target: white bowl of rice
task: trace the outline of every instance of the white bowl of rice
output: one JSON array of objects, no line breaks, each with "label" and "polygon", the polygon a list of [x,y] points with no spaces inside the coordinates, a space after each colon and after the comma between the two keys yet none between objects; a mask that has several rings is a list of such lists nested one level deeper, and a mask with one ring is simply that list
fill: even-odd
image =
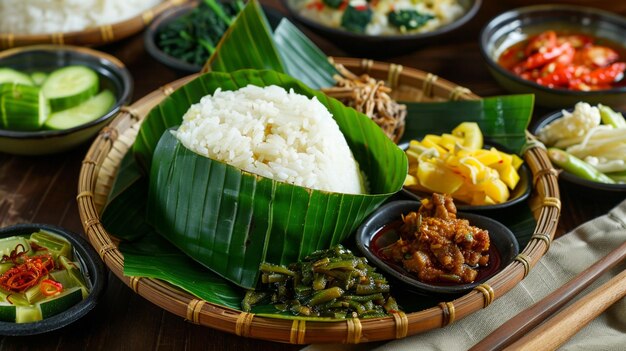
[{"label": "white bowl of rice", "polygon": [[169,8],[191,0],[0,0],[0,7],[0,49],[46,43],[80,45],[99,45],[123,39],[140,31],[156,16]]}]

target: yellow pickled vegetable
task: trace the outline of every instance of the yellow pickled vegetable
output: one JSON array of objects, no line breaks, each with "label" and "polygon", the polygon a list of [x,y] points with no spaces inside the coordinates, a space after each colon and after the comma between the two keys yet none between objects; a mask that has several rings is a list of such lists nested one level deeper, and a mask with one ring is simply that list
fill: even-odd
[{"label": "yellow pickled vegetable", "polygon": [[462,146],[469,149],[474,150],[483,148],[483,136],[481,131],[477,123],[473,122],[463,122],[453,129],[452,134],[463,139]]},{"label": "yellow pickled vegetable", "polygon": [[510,191],[516,187],[520,177],[517,171],[523,162],[518,156],[500,151],[495,148],[483,149],[483,136],[477,124],[472,122],[464,122],[455,128],[451,134],[434,135],[429,134],[420,141],[412,140],[406,152],[409,162],[409,172],[404,186],[414,191],[446,193],[458,200],[474,205],[484,205],[501,203],[507,201],[510,195]]}]

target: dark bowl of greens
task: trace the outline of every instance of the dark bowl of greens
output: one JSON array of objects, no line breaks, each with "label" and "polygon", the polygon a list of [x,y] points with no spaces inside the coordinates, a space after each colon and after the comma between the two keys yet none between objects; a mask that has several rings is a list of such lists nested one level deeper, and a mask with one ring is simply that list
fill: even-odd
[{"label": "dark bowl of greens", "polygon": [[445,6],[440,6],[440,1],[426,3],[402,1],[402,5],[394,1],[363,2],[358,4],[343,0],[282,0],[283,4],[292,18],[314,32],[324,37],[348,52],[369,57],[385,57],[407,53],[440,39],[445,35],[467,23],[478,11],[483,0],[454,0],[446,2]]},{"label": "dark bowl of greens", "polygon": [[[0,252],[2,256],[0,280],[0,335],[14,336],[35,335],[63,328],[88,314],[96,305],[105,287],[106,281],[104,266],[98,255],[87,241],[79,235],[59,227],[43,224],[19,224],[0,229]],[[36,276],[37,270],[35,264],[29,264],[37,261],[50,262],[49,268],[42,272],[36,280],[32,279],[30,287],[16,286],[9,277],[25,272]],[[26,278],[23,282],[29,283]]]},{"label": "dark bowl of greens", "polygon": [[161,63],[184,74],[199,72],[214,50],[222,36],[244,5],[243,1],[228,1],[205,0],[198,2],[192,2],[171,9],[158,16],[146,30],[144,39],[145,47],[149,54]]}]

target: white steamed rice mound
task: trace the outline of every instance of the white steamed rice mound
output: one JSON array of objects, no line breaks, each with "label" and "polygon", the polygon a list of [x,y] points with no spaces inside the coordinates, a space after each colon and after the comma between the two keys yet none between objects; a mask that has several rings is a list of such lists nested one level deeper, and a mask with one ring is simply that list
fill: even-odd
[{"label": "white steamed rice mound", "polygon": [[278,86],[260,87],[249,85],[236,91],[226,91],[216,90],[214,94],[203,97],[199,103],[192,105],[183,117],[183,121],[175,135],[185,147],[201,155],[224,162],[251,173],[304,187],[342,193],[361,194],[365,191],[359,168],[343,135],[329,111],[315,97],[311,99]]},{"label": "white steamed rice mound", "polygon": [[145,11],[164,1],[162,0],[0,0],[0,33],[12,33],[20,35],[80,31],[92,27],[124,21]]}]

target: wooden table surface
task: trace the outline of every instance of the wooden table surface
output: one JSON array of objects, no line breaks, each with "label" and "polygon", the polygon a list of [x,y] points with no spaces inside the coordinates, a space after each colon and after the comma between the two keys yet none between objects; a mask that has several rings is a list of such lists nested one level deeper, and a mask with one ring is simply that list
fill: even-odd
[{"label": "wooden table surface", "polygon": [[[190,323],[156,306],[139,296],[109,273],[108,286],[96,309],[83,319],[61,330],[39,336],[21,337],[0,337],[0,350],[34,349],[39,350],[183,350],[203,349],[208,350],[297,350],[300,346],[247,339]],[[79,233],[83,233],[75,200],[78,176],[82,159],[90,145],[86,144],[72,151],[56,155],[33,157],[16,156],[0,153],[0,226],[31,222],[58,225]],[[388,58],[384,60],[431,72],[470,89],[480,96],[506,94],[490,76],[479,52],[478,37],[480,30],[490,18],[503,11],[520,4],[534,2],[521,0],[484,0],[479,13],[464,27],[445,40],[402,56]],[[158,63],[144,51],[143,36],[141,34],[100,49],[116,56],[128,66],[135,80],[134,100],[179,77],[177,73]],[[626,195],[596,194],[583,194],[561,183],[562,212],[557,235],[562,235],[584,222],[603,214],[626,197]],[[626,7],[621,1],[595,1],[573,0],[568,2],[601,7],[626,15]],[[345,52],[307,31],[308,35],[330,56],[350,56]],[[264,4],[282,10],[278,0],[265,0]],[[534,119],[548,111],[536,107]]]}]

